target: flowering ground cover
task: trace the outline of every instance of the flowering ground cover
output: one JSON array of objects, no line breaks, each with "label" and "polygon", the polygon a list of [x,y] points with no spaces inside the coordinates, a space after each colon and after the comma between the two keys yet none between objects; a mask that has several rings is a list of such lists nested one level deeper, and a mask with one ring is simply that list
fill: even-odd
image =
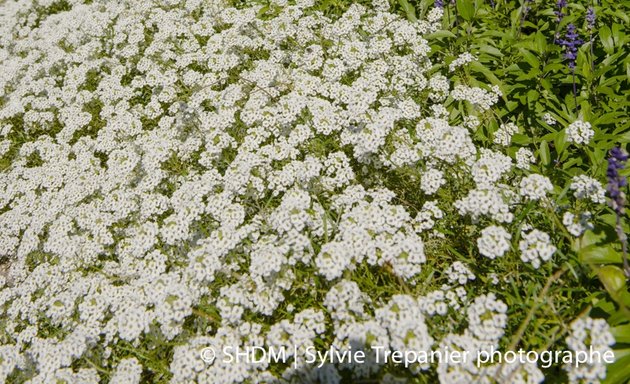
[{"label": "flowering ground cover", "polygon": [[243,1],[197,0],[128,1],[78,0],[5,0],[0,8],[0,382],[17,383],[541,383],[626,383],[630,378],[630,312],[627,193],[630,92],[629,6],[620,2],[463,1]]}]

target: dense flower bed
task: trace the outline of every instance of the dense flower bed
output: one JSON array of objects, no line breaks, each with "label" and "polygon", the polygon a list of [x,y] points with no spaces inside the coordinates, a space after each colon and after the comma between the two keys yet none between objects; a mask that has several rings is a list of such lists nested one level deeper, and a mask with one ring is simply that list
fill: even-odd
[{"label": "dense flower bed", "polygon": [[[414,363],[407,367],[384,360],[388,351],[505,351],[534,343],[526,339],[536,331],[560,334],[545,349],[575,352],[593,348],[603,354],[615,343],[606,320],[590,318],[576,303],[589,294],[569,242],[593,228],[592,215],[606,208],[605,186],[587,174],[573,174],[565,185],[556,184],[535,166],[534,148],[524,143],[530,132],[505,116],[497,129],[483,136],[505,97],[498,85],[467,81],[457,74],[478,60],[466,51],[446,66],[430,57],[430,38],[441,30],[444,10],[433,6],[421,20],[409,21],[380,0],[368,5],[353,4],[339,16],[321,13],[310,0],[235,7],[218,1],[187,0],[110,2],[66,0],[4,2],[0,16],[0,231],[0,381],[41,383],[132,382],[212,383],[253,382],[355,382],[369,378],[381,381],[539,383],[548,375],[591,382],[605,378],[606,366],[592,361],[578,366],[560,360],[555,372],[533,363]],[[223,346],[253,346],[291,350],[286,362],[226,363]],[[307,364],[311,348],[367,351],[365,363]],[[566,125],[566,143],[577,147],[588,144],[596,133],[589,122],[577,117]],[[557,279],[567,287],[553,296],[555,311],[533,314]],[[208,346],[218,352],[214,362],[204,362],[199,355]],[[548,124],[560,124],[547,113]]]}]

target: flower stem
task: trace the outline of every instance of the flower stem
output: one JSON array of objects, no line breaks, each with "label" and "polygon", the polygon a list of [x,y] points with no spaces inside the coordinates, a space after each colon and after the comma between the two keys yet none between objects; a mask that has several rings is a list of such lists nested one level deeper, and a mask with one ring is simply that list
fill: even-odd
[{"label": "flower stem", "polygon": [[572,72],[573,86],[573,92],[575,104],[575,112],[577,115],[578,110],[577,95],[577,89],[575,77],[575,71],[573,68]]}]

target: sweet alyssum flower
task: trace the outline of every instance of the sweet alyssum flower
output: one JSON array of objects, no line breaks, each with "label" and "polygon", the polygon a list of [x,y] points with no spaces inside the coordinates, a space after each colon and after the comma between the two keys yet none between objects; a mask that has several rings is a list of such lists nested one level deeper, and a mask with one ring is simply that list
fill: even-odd
[{"label": "sweet alyssum flower", "polygon": [[[545,177],[515,170],[509,143],[516,126],[505,125],[489,149],[474,134],[500,99],[500,88],[486,84],[465,85],[433,61],[427,36],[440,28],[443,9],[433,8],[424,19],[412,22],[391,11],[388,1],[350,2],[344,14],[324,14],[313,0],[271,0],[267,6],[250,1],[235,9],[227,1],[169,0],[165,2],[43,1],[1,2],[0,9],[0,231],[0,382],[138,383],[154,377],[171,383],[312,382],[337,383],[376,377],[399,381],[400,366],[377,364],[373,353],[366,364],[329,364],[321,369],[303,363],[307,348],[335,346],[343,350],[382,346],[386,354],[392,349],[427,352],[448,347],[480,351],[500,343],[510,322],[498,288],[469,283],[492,271],[498,281],[507,281],[498,261],[481,260],[497,267],[476,277],[477,265],[445,260],[439,251],[460,240],[476,244],[482,258],[505,258],[512,245],[511,231],[525,204],[538,216],[540,201],[551,189]],[[200,359],[203,348],[222,346],[286,347],[290,362],[228,364],[219,348],[213,364]],[[496,381],[495,371],[481,371],[473,365],[415,364],[403,373],[406,379],[431,369],[443,383]],[[551,239],[524,224],[523,261],[534,264],[549,257]],[[366,272],[393,282],[386,298],[364,284]],[[575,197],[598,200],[598,189],[583,179],[574,191]],[[534,365],[509,371],[537,382],[542,374]],[[453,120],[451,99],[475,107]],[[517,166],[525,169],[532,152],[522,148],[516,155]],[[426,270],[439,276],[439,285],[423,283]],[[453,233],[453,224],[477,229]],[[468,63],[472,56],[463,54],[456,65]],[[413,287],[413,295],[402,292],[402,287]]]},{"label": "sweet alyssum flower", "polygon": [[610,360],[614,359],[614,355],[611,346],[616,342],[605,319],[596,319],[589,317],[576,319],[570,326],[570,332],[566,339],[567,347],[576,353],[597,353],[598,358],[589,359],[583,364],[568,364],[563,367],[567,372],[571,382],[598,382],[606,377],[606,369],[605,360]]},{"label": "sweet alyssum flower", "polygon": [[568,142],[578,144],[588,144],[594,135],[595,133],[591,126],[590,122],[585,122],[581,120],[577,120],[572,123],[566,128],[566,137]]},{"label": "sweet alyssum flower", "polygon": [[550,260],[557,249],[554,245],[551,244],[550,236],[548,234],[537,229],[535,229],[527,233],[522,233],[522,239],[519,243],[519,249],[521,252],[521,259],[525,262],[530,262],[535,269],[540,268],[541,262]]},{"label": "sweet alyssum flower", "polygon": [[606,191],[600,182],[595,179],[585,175],[579,175],[573,177],[569,188],[574,192],[575,197],[578,199],[586,199],[596,204],[601,204],[606,202],[606,199],[605,195]]},{"label": "sweet alyssum flower", "polygon": [[481,235],[477,240],[477,244],[480,254],[491,259],[503,256],[510,248],[511,244],[510,242],[511,236],[503,227],[491,225],[482,230]]},{"label": "sweet alyssum flower", "polygon": [[545,112],[542,117],[546,124],[553,126],[554,125],[558,122],[557,121],[549,112]]}]

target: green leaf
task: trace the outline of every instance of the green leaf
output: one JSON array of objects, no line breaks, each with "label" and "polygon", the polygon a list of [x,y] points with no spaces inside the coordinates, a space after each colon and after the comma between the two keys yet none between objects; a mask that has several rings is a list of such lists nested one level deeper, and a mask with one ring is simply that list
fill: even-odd
[{"label": "green leaf", "polygon": [[536,47],[539,54],[541,54],[545,52],[547,48],[547,43],[545,35],[541,32],[539,32],[541,31],[537,32],[535,37]]},{"label": "green leaf", "polygon": [[598,272],[599,277],[606,289],[611,295],[614,299],[620,295],[626,288],[626,277],[623,271],[618,267],[612,265],[608,265],[601,268]]},{"label": "green leaf", "polygon": [[446,38],[444,37],[451,38],[456,38],[457,36],[451,32],[446,30],[440,30],[425,36],[429,40],[435,38],[439,39],[440,38]]},{"label": "green leaf", "polygon": [[481,52],[486,53],[489,55],[498,57],[502,57],[504,56],[502,52],[498,49],[492,46],[488,45],[484,45],[478,50]]},{"label": "green leaf", "polygon": [[606,378],[601,382],[604,384],[626,384],[630,378],[630,355],[626,353],[623,357],[619,356],[617,351],[615,351],[616,361],[607,367],[607,374]]},{"label": "green leaf", "polygon": [[614,41],[612,35],[612,33],[609,27],[605,25],[604,25],[600,28],[599,33],[600,39],[604,48],[605,52],[609,54],[613,54],[614,52]]},{"label": "green leaf", "polygon": [[398,2],[401,7],[404,11],[407,17],[407,19],[413,22],[417,21],[417,19],[415,9],[407,0],[398,0]]},{"label": "green leaf", "polygon": [[543,164],[546,166],[550,165],[551,160],[549,148],[548,144],[546,140],[543,140],[540,145],[539,154]]},{"label": "green leaf", "polygon": [[463,19],[467,21],[471,21],[474,17],[475,10],[474,3],[472,0],[458,0],[456,3],[458,13]]},{"label": "green leaf", "polygon": [[613,336],[614,336],[617,343],[630,343],[630,324],[624,324],[626,325],[622,325],[615,327],[611,328],[611,332]]},{"label": "green leaf", "polygon": [[540,66],[540,62],[536,55],[525,49],[522,48],[518,50],[520,51],[522,55],[524,60],[533,68],[534,68],[538,69]]},{"label": "green leaf", "polygon": [[620,263],[622,259],[621,255],[613,249],[611,245],[607,244],[603,245],[597,245],[593,244],[584,247],[579,250],[578,255],[581,261],[582,262],[588,264],[613,264]]},{"label": "green leaf", "polygon": [[531,139],[528,135],[520,134],[517,133],[512,136],[512,142],[519,145],[526,145],[530,144],[532,140]]},{"label": "green leaf", "polygon": [[564,129],[561,129],[556,135],[555,139],[554,140],[554,144],[559,158],[562,153],[566,147],[566,142],[567,144],[566,137],[566,133]]},{"label": "green leaf", "polygon": [[618,111],[616,112],[612,111],[614,112],[610,112],[603,114],[593,121],[593,124],[596,125],[612,124],[622,120],[626,115],[624,112]]}]

